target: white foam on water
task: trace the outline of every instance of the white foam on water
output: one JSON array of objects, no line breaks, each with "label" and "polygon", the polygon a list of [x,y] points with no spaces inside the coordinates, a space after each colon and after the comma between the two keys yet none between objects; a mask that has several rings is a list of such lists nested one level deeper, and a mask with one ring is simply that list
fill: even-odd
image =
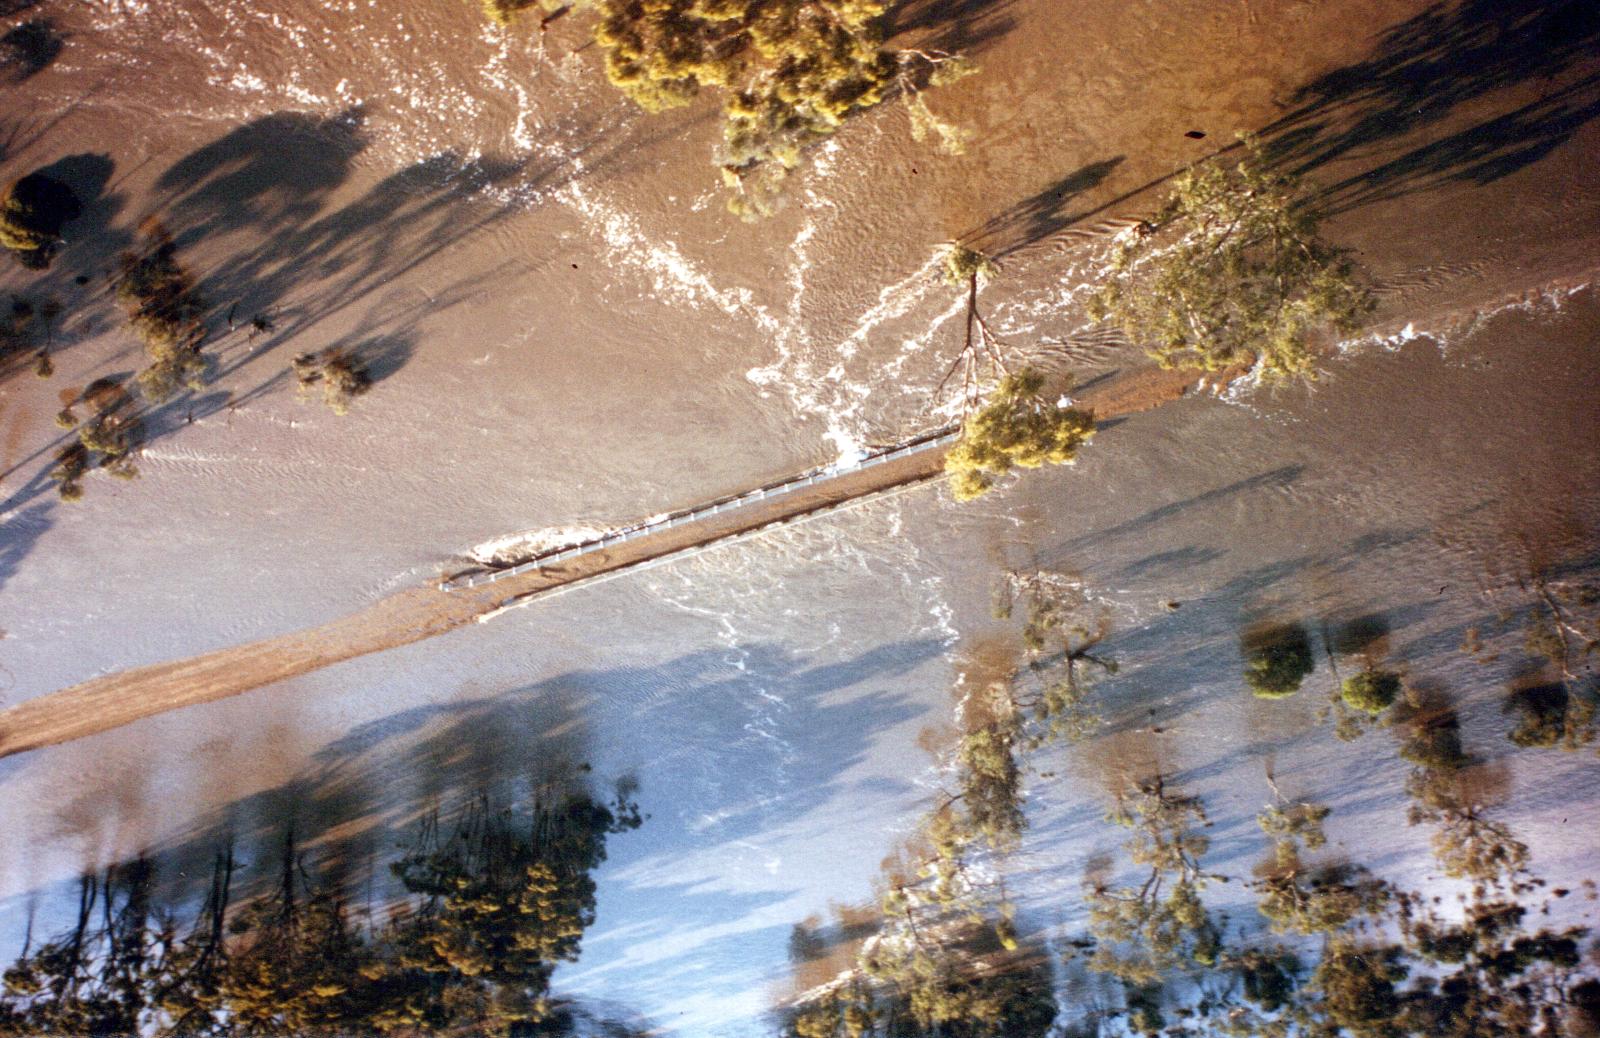
[{"label": "white foam on water", "polygon": [[1498,303],[1443,317],[1420,329],[1415,321],[1409,321],[1396,332],[1372,332],[1339,342],[1336,348],[1341,355],[1354,354],[1373,347],[1390,352],[1396,351],[1421,338],[1434,342],[1443,354],[1448,354],[1453,345],[1471,336],[1496,317],[1512,312],[1556,316],[1561,314],[1572,297],[1590,288],[1591,283],[1587,280],[1575,283],[1554,283],[1530,289]]},{"label": "white foam on water", "polygon": [[556,192],[558,197],[585,218],[585,224],[598,234],[612,262],[646,274],[658,296],[694,307],[711,307],[731,317],[749,319],[762,333],[775,335],[781,324],[764,308],[754,302],[753,294],[746,288],[731,289],[719,287],[707,273],[686,257],[673,240],[654,240],[641,229],[638,219],[597,191],[593,191],[576,181],[571,181]]},{"label": "white foam on water", "polygon": [[483,565],[512,565],[531,557],[597,539],[615,532],[617,528],[586,525],[565,525],[508,535],[488,540],[469,549],[468,555]]}]

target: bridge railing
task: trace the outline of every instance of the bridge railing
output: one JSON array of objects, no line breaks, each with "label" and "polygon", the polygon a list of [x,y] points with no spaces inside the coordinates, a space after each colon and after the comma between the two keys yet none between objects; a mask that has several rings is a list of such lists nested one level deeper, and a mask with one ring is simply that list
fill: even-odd
[{"label": "bridge railing", "polygon": [[445,591],[474,588],[525,574],[571,559],[746,507],[908,456],[948,445],[960,437],[959,429],[946,428],[885,450],[872,453],[850,465],[824,468],[695,507],[675,512],[654,521],[641,523],[533,557],[510,566],[458,574],[441,581],[438,586]]}]

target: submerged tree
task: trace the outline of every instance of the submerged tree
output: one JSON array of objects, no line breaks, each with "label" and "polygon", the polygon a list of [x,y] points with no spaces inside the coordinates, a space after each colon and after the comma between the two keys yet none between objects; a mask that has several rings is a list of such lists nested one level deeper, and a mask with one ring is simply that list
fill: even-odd
[{"label": "submerged tree", "polygon": [[961,377],[961,402],[963,418],[971,414],[981,401],[984,378],[981,368],[985,360],[988,364],[988,380],[992,383],[1008,373],[1004,358],[1006,346],[993,331],[979,306],[979,290],[999,273],[999,266],[987,255],[955,242],[942,247],[941,273],[944,281],[966,292],[965,332],[963,346],[952,361],[935,391],[936,398],[941,398],[958,371]]},{"label": "submerged tree", "polygon": [[425,820],[412,851],[394,867],[408,893],[393,904],[387,922],[356,924],[334,872],[310,868],[291,830],[276,856],[276,880],[264,894],[237,905],[231,896],[235,868],[231,850],[219,852],[209,892],[188,928],[153,902],[153,868],[142,860],[82,878],[76,925],[58,937],[25,950],[5,975],[6,994],[0,1000],[0,1034],[207,1036],[391,1034],[406,1038],[435,1033],[498,1036],[558,1033],[561,1020],[548,999],[549,977],[557,963],[575,958],[583,931],[594,919],[593,869],[603,860],[606,835],[637,827],[641,819],[625,788],[609,806],[570,788],[549,794],[525,809],[490,810],[487,799],[476,800],[441,841],[437,816]]},{"label": "submerged tree", "polygon": [[1296,624],[1271,626],[1248,632],[1241,641],[1245,657],[1245,683],[1256,697],[1266,699],[1286,698],[1297,692],[1304,680],[1315,669],[1309,635],[1303,626]]},{"label": "submerged tree", "polygon": [[1326,841],[1322,823],[1331,811],[1324,805],[1286,801],[1273,785],[1277,802],[1257,816],[1261,829],[1272,838],[1272,855],[1258,870],[1258,877],[1251,885],[1258,895],[1258,908],[1276,933],[1305,935],[1330,934],[1343,930],[1359,917],[1378,915],[1389,902],[1389,889],[1360,867],[1339,862],[1307,866],[1303,852],[1322,848]]},{"label": "submerged tree", "polygon": [[941,266],[944,279],[967,294],[964,342],[935,389],[935,398],[940,400],[954,377],[961,375],[962,438],[946,453],[945,466],[952,494],[957,501],[969,501],[995,488],[1000,477],[1015,468],[1036,468],[1046,464],[1072,464],[1079,448],[1094,435],[1093,413],[1070,406],[1063,395],[1070,387],[1070,379],[1059,379],[1053,398],[1045,395],[1046,377],[1031,368],[1012,373],[1004,361],[1008,346],[992,331],[979,305],[979,288],[998,272],[998,266],[984,254],[957,243],[944,246]]},{"label": "submerged tree", "polygon": [[951,917],[931,928],[891,914],[886,931],[875,939],[864,955],[865,974],[879,989],[872,1002],[853,1002],[854,1018],[846,1005],[845,1026],[870,1020],[874,1029],[859,1033],[889,1038],[907,1034],[936,1034],[959,1038],[1034,1038],[1046,1034],[1055,1015],[1049,980],[1042,963],[1009,954],[993,928],[969,917]]},{"label": "submerged tree", "polygon": [[1517,716],[1519,722],[1508,734],[1509,740],[1517,746],[1527,748],[1558,748],[1573,750],[1592,742],[1595,734],[1595,703],[1593,695],[1586,690],[1575,692],[1560,683],[1526,685],[1513,691],[1507,698],[1503,711]]},{"label": "submerged tree", "polygon": [[203,385],[207,365],[200,348],[207,333],[202,319],[206,308],[195,289],[192,277],[176,262],[176,243],[162,225],[151,221],[145,225],[140,249],[123,253],[115,292],[128,311],[130,325],[144,344],[150,363],[136,378],[144,396],[153,403],[164,402],[181,388],[198,389]]},{"label": "submerged tree", "polygon": [[47,269],[62,240],[61,231],[65,224],[78,217],[82,211],[81,202],[67,185],[41,172],[34,172],[14,181],[0,197],[0,246],[11,252],[24,267],[38,270]]},{"label": "submerged tree", "polygon": [[1247,140],[1245,157],[1233,166],[1216,159],[1183,173],[1159,214],[1125,234],[1113,256],[1110,280],[1095,298],[1093,316],[1113,319],[1164,367],[1193,366],[1214,370],[1255,362],[1265,378],[1313,377],[1316,369],[1310,338],[1322,328],[1351,332],[1374,307],[1373,295],[1361,285],[1352,260],[1317,236],[1320,219],[1293,177],[1271,170],[1259,147]]},{"label": "submerged tree", "polygon": [[296,356],[290,365],[302,396],[320,384],[324,401],[335,414],[342,416],[348,412],[350,401],[370,389],[371,381],[365,368],[350,350],[333,348],[317,353],[305,353]]},{"label": "submerged tree", "polygon": [[1009,619],[1019,601],[1027,610],[1021,631],[1026,657],[1026,686],[1019,674],[1009,683],[1010,700],[1031,725],[1030,749],[1061,738],[1076,742],[1089,737],[1104,721],[1089,701],[1095,672],[1114,676],[1119,664],[1104,654],[1100,647],[1111,631],[1110,612],[1093,606],[1082,582],[1058,573],[1040,571],[1032,573],[1008,572],[995,591],[996,618]]},{"label": "submerged tree", "polygon": [[[139,475],[132,457],[144,439],[144,421],[133,398],[117,378],[106,377],[95,380],[81,392],[76,401],[57,414],[57,426],[75,431],[77,439],[58,452],[56,466],[51,473],[63,500],[77,500],[82,494],[81,478],[91,469],[98,466],[117,478],[130,479]],[[80,422],[76,410],[80,406],[86,407],[90,414]]]},{"label": "submerged tree", "polygon": [[1163,776],[1157,775],[1121,793],[1107,819],[1133,831],[1124,848],[1133,864],[1149,870],[1140,885],[1114,888],[1097,880],[1087,890],[1091,934],[1097,942],[1088,967],[1139,985],[1158,981],[1166,971],[1192,963],[1215,964],[1220,936],[1199,895],[1213,877],[1201,870],[1200,859],[1209,847],[1209,839],[1199,830],[1209,824],[1200,799],[1170,790]]},{"label": "submerged tree", "polygon": [[1408,1034],[1438,1035],[1447,1038],[1491,1038],[1511,1034],[1563,1035],[1559,1010],[1577,979],[1575,972],[1581,961],[1580,941],[1588,932],[1579,927],[1529,932],[1522,925],[1529,912],[1522,904],[1502,898],[1476,897],[1460,921],[1446,921],[1424,898],[1416,898],[1401,923],[1409,949],[1432,969],[1399,994],[1397,1016]]},{"label": "submerged tree", "polygon": [[1465,752],[1460,741],[1460,718],[1446,702],[1424,699],[1407,703],[1400,719],[1405,732],[1399,755],[1415,766],[1406,779],[1406,790],[1412,801],[1408,814],[1410,824],[1434,824],[1433,854],[1447,876],[1471,880],[1479,887],[1518,888],[1529,863],[1529,847],[1516,838],[1509,826],[1489,815],[1489,806],[1472,773],[1474,762]]},{"label": "submerged tree", "polygon": [[1329,942],[1312,973],[1309,983],[1317,1001],[1310,1006],[1312,1018],[1324,1024],[1323,1033],[1335,1035],[1344,1033],[1356,1038],[1404,1038],[1406,1033],[1395,1018],[1396,985],[1410,973],[1401,948],[1395,945],[1341,936]]},{"label": "submerged tree", "polygon": [[1597,688],[1594,681],[1581,678],[1600,644],[1600,589],[1584,582],[1552,580],[1537,569],[1523,583],[1531,588],[1534,599],[1524,626],[1523,651],[1549,673],[1549,682],[1528,681],[1508,695],[1504,709],[1519,720],[1507,737],[1519,747],[1574,750],[1593,742],[1596,735]]},{"label": "submerged tree", "polygon": [[1574,683],[1579,679],[1577,671],[1600,647],[1600,589],[1585,583],[1549,580],[1542,572],[1535,572],[1530,581],[1535,599],[1535,606],[1525,632],[1524,649],[1530,656],[1541,657],[1550,663],[1565,682]]},{"label": "submerged tree", "polygon": [[583,794],[541,793],[525,819],[480,799],[461,819],[449,839],[440,839],[436,823],[423,831],[414,849],[393,868],[408,890],[426,898],[422,908],[402,925],[396,939],[397,956],[373,964],[366,972],[372,981],[426,994],[388,1007],[377,1025],[386,1031],[441,1024],[442,1016],[457,1015],[482,1034],[505,1035],[549,1017],[548,981],[557,963],[576,959],[582,934],[595,917],[595,885],[591,872],[604,860],[607,835],[638,827],[641,817],[624,789],[609,807]]},{"label": "submerged tree", "polygon": [[1380,715],[1395,702],[1401,690],[1401,680],[1397,672],[1375,668],[1368,668],[1344,680],[1341,686],[1341,699],[1348,706],[1371,716]]}]

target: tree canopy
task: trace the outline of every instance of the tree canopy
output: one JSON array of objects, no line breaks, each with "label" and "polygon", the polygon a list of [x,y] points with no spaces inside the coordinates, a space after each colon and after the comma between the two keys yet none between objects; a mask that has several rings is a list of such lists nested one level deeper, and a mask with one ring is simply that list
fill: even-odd
[{"label": "tree canopy", "polygon": [[945,466],[953,496],[958,501],[969,501],[992,490],[1002,476],[1016,468],[1037,468],[1045,464],[1072,464],[1080,448],[1092,438],[1096,427],[1092,412],[1062,405],[1044,394],[1045,376],[1031,370],[1006,375],[981,408],[968,416],[963,424],[961,439],[947,452]]},{"label": "tree canopy", "polygon": [[152,222],[144,226],[141,247],[121,254],[116,296],[126,307],[130,326],[144,344],[150,363],[136,376],[142,395],[155,404],[166,400],[183,388],[200,389],[208,366],[200,348],[207,334],[203,319],[206,306],[196,290],[192,276],[177,262],[177,244],[161,224]]},{"label": "tree canopy", "polygon": [[1312,339],[1323,328],[1349,333],[1375,306],[1349,255],[1319,238],[1320,217],[1294,177],[1272,169],[1258,146],[1247,140],[1244,157],[1231,165],[1218,158],[1180,174],[1166,203],[1156,215],[1125,233],[1112,256],[1109,278],[1094,300],[1092,316],[1112,319],[1164,367],[1193,366],[1214,370],[1255,363],[1265,378],[1314,377],[1316,365]]},{"label": "tree canopy", "polygon": [[1271,626],[1248,632],[1243,639],[1245,662],[1244,676],[1246,685],[1256,697],[1266,699],[1284,698],[1297,692],[1304,680],[1315,669],[1309,635],[1301,625],[1290,624]]},{"label": "tree canopy", "polygon": [[624,791],[606,805],[579,790],[544,790],[528,802],[497,806],[482,796],[446,820],[432,814],[420,821],[407,852],[392,867],[406,894],[384,920],[359,921],[341,881],[309,865],[291,827],[266,863],[275,877],[266,891],[239,904],[234,898],[237,865],[230,847],[216,856],[210,890],[186,926],[175,908],[156,903],[156,866],[144,858],[81,878],[75,926],[23,952],[4,975],[0,1035],[211,1036],[218,1038],[352,1034],[411,1036],[466,1033],[492,1038],[555,1032],[561,1018],[548,993],[555,965],[575,959],[595,911],[594,869],[604,860],[607,836],[637,827],[642,818]]},{"label": "tree canopy", "polygon": [[12,252],[22,266],[31,269],[46,269],[61,241],[61,231],[65,224],[81,214],[81,202],[67,185],[41,172],[34,172],[14,181],[0,197],[0,246]]},{"label": "tree canopy", "polygon": [[[732,211],[749,218],[770,214],[788,176],[800,163],[805,149],[837,132],[848,116],[899,95],[909,98],[915,137],[936,136],[946,151],[959,151],[964,135],[929,110],[920,93],[972,71],[959,56],[919,49],[890,47],[883,30],[890,0],[581,0],[573,6],[592,12],[594,40],[603,53],[608,80],[645,111],[657,112],[689,104],[707,90],[722,93],[722,146],[718,159]],[[490,16],[508,25],[534,0],[485,0]],[[547,10],[562,6],[545,0]]]}]

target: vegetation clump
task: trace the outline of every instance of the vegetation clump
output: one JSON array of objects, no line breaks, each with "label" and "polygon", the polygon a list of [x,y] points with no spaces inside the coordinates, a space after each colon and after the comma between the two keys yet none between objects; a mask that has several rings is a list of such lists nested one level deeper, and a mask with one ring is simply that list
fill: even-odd
[{"label": "vegetation clump", "polygon": [[0,198],[0,245],[12,253],[21,265],[29,269],[42,270],[48,267],[62,240],[61,231],[65,224],[82,214],[81,202],[67,185],[41,172],[34,172],[14,181]]},{"label": "vegetation clump", "polygon": [[1062,405],[1043,394],[1044,376],[1032,370],[1005,376],[983,406],[964,420],[961,439],[946,453],[945,468],[956,501],[971,501],[996,487],[999,478],[1015,468],[1037,468],[1045,464],[1071,464],[1082,446],[1091,439],[1096,429],[1092,412]]},{"label": "vegetation clump", "polygon": [[1124,848],[1133,864],[1149,869],[1140,885],[1116,887],[1093,881],[1086,892],[1091,932],[1097,942],[1088,967],[1136,985],[1157,982],[1165,971],[1192,962],[1210,965],[1216,962],[1218,933],[1199,896],[1211,877],[1201,870],[1200,859],[1209,847],[1209,839],[1199,830],[1209,824],[1201,800],[1171,790],[1161,775],[1137,783],[1132,790],[1121,794],[1107,819],[1133,831]]},{"label": "vegetation clump", "polygon": [[176,261],[176,243],[160,224],[152,222],[145,226],[141,250],[125,252],[120,259],[120,272],[116,282],[116,295],[128,311],[130,326],[144,344],[150,364],[136,376],[142,394],[153,403],[163,402],[185,387],[196,391],[203,386],[207,365],[200,348],[207,332],[202,319],[206,306],[195,290],[193,279]]},{"label": "vegetation clump", "polygon": [[1592,694],[1585,690],[1573,691],[1563,683],[1534,684],[1518,689],[1508,696],[1504,710],[1517,716],[1519,722],[1508,734],[1508,739],[1515,745],[1525,748],[1547,748],[1558,747],[1571,751],[1592,742],[1595,732],[1595,702]]},{"label": "vegetation clump", "polygon": [[1351,332],[1376,305],[1347,254],[1324,243],[1318,235],[1319,219],[1292,176],[1270,170],[1259,147],[1247,140],[1245,158],[1232,166],[1214,160],[1183,173],[1159,214],[1124,235],[1112,259],[1111,277],[1092,303],[1092,317],[1113,319],[1163,367],[1194,366],[1211,371],[1255,362],[1266,379],[1315,377],[1315,361],[1310,339],[1320,328]]},{"label": "vegetation clump", "polygon": [[1392,671],[1369,668],[1344,680],[1341,687],[1341,700],[1351,708],[1373,716],[1381,714],[1393,704],[1401,691],[1400,675]]},{"label": "vegetation clump", "polygon": [[363,365],[350,351],[338,347],[317,353],[306,353],[296,356],[290,364],[302,396],[320,384],[324,402],[337,415],[345,415],[353,398],[366,392],[370,388],[371,380]]},{"label": "vegetation clump", "polygon": [[[960,152],[965,135],[933,114],[921,96],[925,88],[943,84],[974,71],[960,56],[931,50],[889,47],[884,29],[891,0],[579,0],[574,6],[593,12],[593,39],[603,53],[608,81],[648,113],[687,105],[706,90],[723,94],[720,166],[731,210],[747,219],[771,214],[788,175],[798,166],[807,147],[834,135],[848,116],[900,95],[909,99],[914,137],[936,136],[945,151]],[[484,0],[489,16],[505,25],[534,4],[532,0]],[[544,0],[548,22],[559,16],[561,4]]]},{"label": "vegetation clump", "polygon": [[358,918],[335,864],[320,870],[310,866],[290,829],[278,854],[267,857],[263,892],[239,904],[235,892],[237,866],[230,849],[217,853],[210,888],[190,924],[155,900],[159,880],[153,863],[143,859],[82,877],[76,924],[64,934],[24,950],[5,974],[0,1003],[0,1035],[128,1035],[471,1035],[493,1038],[558,1033],[548,982],[557,963],[576,959],[582,934],[595,918],[594,869],[604,860],[607,836],[639,825],[637,807],[622,794],[605,806],[579,790],[543,790],[528,804],[498,809],[482,796],[443,824],[436,813],[421,820],[409,851],[393,868],[403,888],[386,919]]},{"label": "vegetation clump", "polygon": [[[75,431],[75,439],[59,451],[51,475],[63,500],[74,501],[82,497],[82,477],[93,468],[102,468],[110,475],[124,479],[136,478],[139,470],[131,458],[144,439],[144,423],[132,396],[117,378],[100,378],[86,387],[74,402],[56,415],[57,426]],[[90,415],[80,422],[76,409],[79,405],[87,407]]]},{"label": "vegetation clump", "polygon": [[1407,821],[1413,824],[1433,823],[1432,855],[1448,877],[1470,880],[1479,887],[1515,888],[1528,868],[1530,853],[1528,846],[1516,837],[1509,825],[1490,816],[1490,806],[1478,786],[1473,759],[1466,754],[1461,743],[1459,716],[1446,702],[1410,704],[1402,719],[1407,731],[1399,751],[1402,758],[1415,765],[1406,780],[1406,791],[1411,800]]},{"label": "vegetation clump", "polygon": [[1032,573],[1008,572],[996,591],[995,609],[996,619],[1009,619],[1019,598],[1027,609],[1021,633],[1026,659],[1027,688],[1023,686],[1021,673],[1011,680],[1008,694],[1017,711],[1031,721],[1035,730],[1025,741],[1030,749],[1064,738],[1075,743],[1088,738],[1103,724],[1103,718],[1091,703],[1094,672],[1114,676],[1120,666],[1099,649],[1111,631],[1111,618],[1107,610],[1091,608],[1091,601],[1081,582],[1058,573],[1040,571]]},{"label": "vegetation clump", "polygon": [[1278,699],[1290,696],[1297,692],[1305,679],[1315,668],[1308,633],[1301,625],[1280,625],[1261,630],[1245,637],[1246,662],[1244,675],[1246,684],[1257,698]]}]

